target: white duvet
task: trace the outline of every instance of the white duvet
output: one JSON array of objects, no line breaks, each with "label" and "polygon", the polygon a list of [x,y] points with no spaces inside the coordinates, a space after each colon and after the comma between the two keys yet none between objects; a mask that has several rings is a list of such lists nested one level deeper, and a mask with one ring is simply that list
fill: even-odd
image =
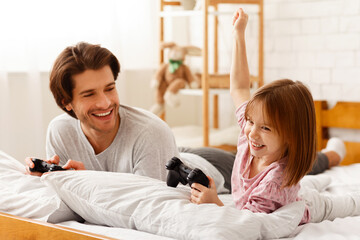
[{"label": "white duvet", "polygon": [[[307,239],[311,236],[322,236],[327,231],[322,232],[316,231],[323,225],[342,223],[348,218],[341,219],[337,218],[334,222],[326,221],[315,224],[310,223],[303,226],[298,226],[305,210],[305,203],[301,201],[290,204],[270,214],[255,213],[245,210],[240,211],[234,208],[231,202],[231,195],[221,195],[222,200],[227,203],[225,207],[219,207],[213,204],[204,204],[200,205],[192,204],[189,200],[190,192],[189,187],[181,186],[174,188],[167,187],[165,182],[141,176],[123,173],[118,173],[87,171],[69,171],[49,174],[42,177],[42,181],[51,187],[67,205],[88,222],[94,224],[140,230],[146,232],[162,236],[180,239],[271,239],[284,238]],[[302,185],[307,188],[317,189],[318,191],[341,193],[339,188],[346,193],[355,189],[354,185],[333,180],[331,173],[327,175],[309,176],[304,178]],[[336,210],[339,214],[348,207],[346,203],[337,202]],[[352,227],[348,234],[353,237],[355,233],[360,231],[356,228]],[[351,221],[359,221],[359,217],[350,217]],[[355,174],[354,184],[357,185]]]},{"label": "white duvet", "polygon": [[189,201],[190,191],[188,187],[180,186],[176,188],[170,188],[164,182],[146,177],[131,174],[93,171],[67,171],[65,172],[56,172],[42,176],[42,181],[55,190],[62,200],[72,209],[89,223],[108,226],[135,229],[159,235],[180,239],[252,239],[277,238],[289,236],[297,227],[304,213],[305,203],[301,201],[288,205],[271,214],[258,213],[256,214],[246,210],[240,211],[231,206],[219,207],[213,204],[205,204],[199,205],[193,204]]},{"label": "white duvet", "polygon": [[[196,205],[189,202],[190,188],[181,185],[176,188],[167,187],[165,182],[130,174],[120,173],[85,171],[76,171],[56,172],[45,175],[41,178],[25,175],[25,167],[16,160],[0,151],[0,211],[7,213],[25,217],[53,222],[57,222],[80,219],[73,211],[77,213],[89,223],[96,224],[98,229],[102,228],[107,236],[112,231],[116,231],[111,237],[117,236],[120,232],[119,238],[124,238],[124,229],[129,236],[133,234],[142,238],[161,236],[178,239],[295,239],[360,239],[360,217],[353,217],[337,218],[333,221],[324,221],[320,223],[298,226],[304,211],[305,203],[301,201],[288,205],[270,214],[257,214],[246,211],[239,211],[233,207],[231,195],[221,195],[221,199],[225,202],[226,207],[219,207],[212,204]],[[336,167],[320,175],[305,177],[301,183],[304,187],[318,190],[331,195],[343,195],[360,189],[360,164],[355,164],[350,166]],[[346,204],[338,202],[337,211],[347,210]],[[85,225],[91,229],[96,229],[89,225]],[[213,170],[208,169],[210,175]]]},{"label": "white duvet", "polygon": [[[291,239],[302,240],[315,239],[334,240],[332,239],[341,240],[360,240],[360,216],[352,216],[354,217],[337,218],[332,221],[326,220],[319,223],[311,223],[300,226],[297,227],[293,233],[289,235],[289,237],[283,239]],[[334,167],[322,174],[313,176],[307,177],[301,182],[306,185],[311,184],[319,190],[330,195],[342,195],[360,190],[360,164],[354,164],[347,166]]]}]

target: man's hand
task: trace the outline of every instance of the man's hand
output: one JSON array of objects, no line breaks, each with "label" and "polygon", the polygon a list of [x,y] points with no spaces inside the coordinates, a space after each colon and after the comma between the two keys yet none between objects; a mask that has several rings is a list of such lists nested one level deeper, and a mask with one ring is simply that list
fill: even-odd
[{"label": "man's hand", "polygon": [[209,183],[209,188],[206,187],[198,183],[193,183],[191,186],[192,190],[191,191],[191,196],[190,201],[193,203],[199,204],[206,203],[214,203],[218,205],[219,206],[224,206],[224,205],[218,197],[216,187],[214,180],[210,177],[208,175]]},{"label": "man's hand", "polygon": [[71,168],[75,170],[86,170],[84,164],[82,162],[69,159],[65,165],[61,167],[63,167],[65,169],[71,169]]},{"label": "man's hand", "polygon": [[[31,172],[29,168],[34,168],[34,163],[32,161],[33,158],[31,157],[27,157],[25,158],[26,168],[26,174],[36,176],[40,176],[44,173],[36,172]],[[54,155],[53,157],[48,160],[43,160],[46,162],[50,164],[59,164],[60,160],[59,156],[58,155]]]}]

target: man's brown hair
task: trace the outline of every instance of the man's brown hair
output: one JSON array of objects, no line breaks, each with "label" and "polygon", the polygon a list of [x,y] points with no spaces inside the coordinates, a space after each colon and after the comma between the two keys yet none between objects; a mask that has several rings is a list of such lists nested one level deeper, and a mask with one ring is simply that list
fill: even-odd
[{"label": "man's brown hair", "polygon": [[74,87],[72,76],[79,74],[87,70],[97,70],[108,65],[111,69],[115,80],[116,80],[120,71],[120,64],[116,57],[107,49],[100,46],[83,42],[80,42],[74,46],[70,46],[64,49],[57,58],[50,73],[50,88],[57,104],[61,108],[70,115],[75,118],[77,118],[73,111],[66,111],[65,106],[71,102],[73,98],[72,92]]},{"label": "man's brown hair", "polygon": [[312,168],[315,159],[316,149],[316,121],[314,104],[312,96],[307,87],[302,83],[298,81],[294,81],[287,79],[282,79],[270,83],[257,90],[247,105],[245,112],[245,117],[252,108],[256,104],[262,103],[264,115],[268,117],[271,126],[273,126],[283,141],[287,145],[282,157],[287,156],[288,160],[284,173],[284,180],[283,187],[289,187],[298,183],[302,177],[306,175]]}]

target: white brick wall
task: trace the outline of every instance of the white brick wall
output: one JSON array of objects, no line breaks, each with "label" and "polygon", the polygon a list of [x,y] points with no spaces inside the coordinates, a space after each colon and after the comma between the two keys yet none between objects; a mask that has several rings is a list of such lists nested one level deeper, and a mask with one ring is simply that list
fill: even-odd
[{"label": "white brick wall", "polygon": [[264,2],[265,20],[265,82],[286,77],[306,82],[310,87],[315,99],[354,101],[360,101],[360,0],[268,0]]},{"label": "white brick wall", "polygon": [[[264,7],[264,77],[265,83],[282,78],[288,78],[305,82],[310,88],[316,100],[322,99],[332,101],[360,101],[360,0],[264,0]],[[232,39],[231,34],[231,16],[221,15],[219,27],[219,52],[220,60],[219,64],[220,72],[228,72],[231,62]],[[249,65],[252,75],[257,73],[257,26],[258,22],[257,15],[257,9],[248,5],[242,6],[249,15],[249,21],[246,33],[246,37]],[[195,45],[201,46],[202,40],[201,20],[191,20],[191,28],[190,32],[182,31],[182,36],[176,36],[176,40],[184,42],[188,40]],[[220,103],[222,107],[220,111],[220,126],[225,128],[228,124],[226,119],[233,118],[233,107],[231,102],[220,95]],[[209,45],[209,65],[212,70],[212,31],[210,22]],[[220,8],[228,12],[234,11],[239,5],[232,5]],[[196,69],[201,69],[201,60],[197,65],[193,63],[189,64]],[[200,118],[196,124],[201,124]]]}]

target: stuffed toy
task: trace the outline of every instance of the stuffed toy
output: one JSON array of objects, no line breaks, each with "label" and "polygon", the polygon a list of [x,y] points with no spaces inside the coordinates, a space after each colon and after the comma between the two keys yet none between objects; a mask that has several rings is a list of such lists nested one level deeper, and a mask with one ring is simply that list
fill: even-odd
[{"label": "stuffed toy", "polygon": [[183,47],[179,46],[172,42],[162,43],[161,46],[162,49],[169,48],[168,55],[168,62],[162,64],[155,74],[154,78],[151,83],[151,87],[156,89],[156,103],[151,107],[150,111],[157,115],[161,115],[164,111],[165,103],[171,107],[175,107],[179,106],[180,102],[179,97],[177,94],[180,89],[187,87],[193,88],[197,88],[200,86],[199,82],[200,80],[193,75],[189,68],[184,62],[186,55],[197,56],[201,56],[201,49],[197,47],[193,46],[187,46]]}]

